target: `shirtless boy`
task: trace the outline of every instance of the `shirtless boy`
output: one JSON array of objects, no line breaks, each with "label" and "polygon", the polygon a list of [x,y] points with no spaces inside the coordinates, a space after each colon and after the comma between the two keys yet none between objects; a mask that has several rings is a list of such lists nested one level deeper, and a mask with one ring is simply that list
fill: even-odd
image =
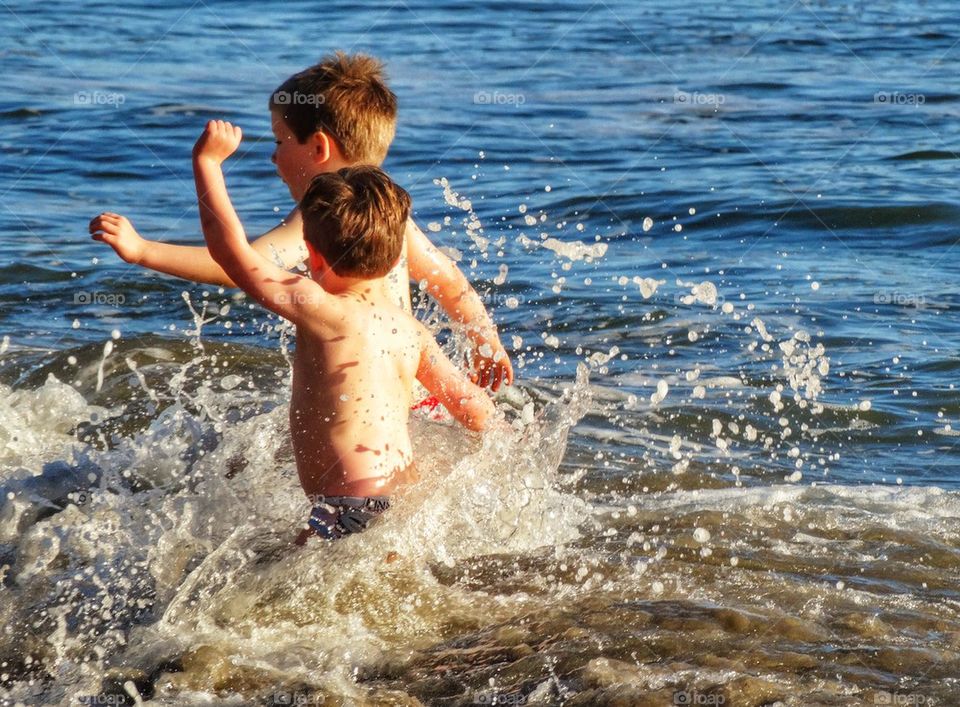
[{"label": "shirtless boy", "polygon": [[[382,65],[371,56],[336,54],[286,80],[272,95],[269,103],[276,146],[272,159],[293,200],[299,203],[315,175],[361,164],[381,165],[396,131],[397,99],[385,82]],[[472,380],[497,391],[502,382],[513,382],[511,363],[482,301],[453,262],[433,245],[409,217],[405,225],[405,246],[387,281],[393,300],[410,312],[410,279],[424,283],[453,321],[460,323],[473,343]],[[168,244],[142,238],[125,217],[110,212],[97,215],[89,225],[94,238],[110,245],[124,261],[190,280],[229,287],[238,285],[211,256],[206,248]],[[303,238],[303,221],[298,207],[294,209],[283,222],[251,244],[259,254],[290,269],[308,260]]]},{"label": "shirtless boy", "polygon": [[195,146],[193,162],[203,232],[211,256],[233,282],[268,309],[295,323],[297,332],[290,412],[291,433],[300,483],[314,506],[307,526],[296,541],[302,545],[312,532],[328,540],[363,530],[370,521],[389,507],[389,494],[412,475],[412,451],[407,425],[415,378],[460,422],[472,431],[484,430],[495,411],[485,391],[468,380],[442,352],[430,332],[398,304],[387,277],[401,256],[411,198],[377,167],[359,166],[317,176],[307,188],[300,203],[305,247],[313,279],[290,273],[263,256],[249,244],[226,190],[221,163],[239,147],[241,130],[224,121],[211,121]]}]

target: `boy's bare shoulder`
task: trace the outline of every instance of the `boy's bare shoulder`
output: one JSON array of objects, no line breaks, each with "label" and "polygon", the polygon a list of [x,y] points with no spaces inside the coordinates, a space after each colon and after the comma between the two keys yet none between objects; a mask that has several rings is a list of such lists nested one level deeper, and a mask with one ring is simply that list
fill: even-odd
[{"label": "boy's bare shoulder", "polygon": [[391,303],[382,305],[379,313],[390,319],[392,328],[397,329],[396,333],[401,335],[404,340],[401,345],[407,345],[416,346],[418,350],[424,346],[424,342],[428,339],[432,340],[432,335],[424,324],[419,321],[409,312],[403,308]]},{"label": "boy's bare shoulder", "polygon": [[355,294],[345,295],[326,295],[324,306],[317,314],[316,321],[353,329],[373,332],[388,325],[393,328],[414,326],[422,327],[418,321],[402,308],[397,306],[387,299],[359,297]]},{"label": "boy's bare shoulder", "polygon": [[303,239],[303,221],[299,206],[292,210],[273,228],[257,238],[252,243],[253,248],[266,258],[289,269],[305,261],[308,255]]}]

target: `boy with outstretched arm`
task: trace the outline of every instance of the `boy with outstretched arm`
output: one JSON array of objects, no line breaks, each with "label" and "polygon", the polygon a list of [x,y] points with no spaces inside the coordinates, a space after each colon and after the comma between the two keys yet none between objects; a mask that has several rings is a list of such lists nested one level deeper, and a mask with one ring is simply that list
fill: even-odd
[{"label": "boy with outstretched arm", "polygon": [[328,540],[365,529],[370,521],[389,508],[389,496],[398,484],[414,479],[412,450],[407,427],[414,379],[418,380],[467,428],[477,431],[485,429],[496,411],[486,393],[461,374],[440,349],[430,332],[397,303],[387,277],[400,257],[410,205],[410,196],[375,166],[358,166],[316,176],[300,200],[304,243],[313,280],[284,270],[251,247],[226,190],[221,164],[240,145],[241,130],[224,121],[211,121],[195,146],[193,161],[202,228],[210,254],[232,280],[259,303],[295,324],[297,333],[290,410],[290,426],[300,484],[315,506],[296,543],[304,544],[312,532]]},{"label": "boy with outstretched arm", "polygon": [[[289,78],[271,95],[270,108],[276,146],[272,159],[295,202],[299,202],[315,175],[358,164],[381,165],[396,131],[397,99],[385,82],[381,63],[372,57],[338,53]],[[513,382],[512,367],[494,325],[477,293],[452,261],[439,251],[409,217],[406,223],[403,253],[387,280],[394,301],[410,312],[410,279],[426,283],[427,290],[454,321],[464,325],[466,333],[473,343],[472,380],[497,391],[502,382]],[[125,261],[190,280],[225,286],[237,285],[204,247],[181,246],[143,239],[125,217],[110,212],[94,217],[89,226],[94,238],[108,243]],[[308,260],[302,237],[303,220],[297,207],[279,225],[253,242],[253,249],[288,270]]]}]

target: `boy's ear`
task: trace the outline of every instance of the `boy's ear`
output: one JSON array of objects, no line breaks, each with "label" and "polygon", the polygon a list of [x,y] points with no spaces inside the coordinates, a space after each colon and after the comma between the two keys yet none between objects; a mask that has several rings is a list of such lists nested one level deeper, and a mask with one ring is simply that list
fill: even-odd
[{"label": "boy's ear", "polygon": [[311,271],[315,271],[321,273],[328,269],[328,265],[324,257],[314,248],[310,242],[305,240],[304,243],[308,253],[308,265]]},{"label": "boy's ear", "polygon": [[313,159],[318,164],[326,163],[330,160],[332,151],[332,142],[330,137],[325,132],[317,130],[311,137],[311,145],[313,149]]}]

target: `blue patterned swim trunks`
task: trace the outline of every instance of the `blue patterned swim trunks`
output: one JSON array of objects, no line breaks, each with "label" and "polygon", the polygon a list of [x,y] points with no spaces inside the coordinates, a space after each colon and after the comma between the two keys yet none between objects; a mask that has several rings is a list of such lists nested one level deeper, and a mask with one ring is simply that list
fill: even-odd
[{"label": "blue patterned swim trunks", "polygon": [[312,508],[308,522],[309,527],[321,538],[332,540],[341,538],[345,535],[363,532],[383,513],[390,508],[389,498],[385,496],[359,497],[338,496],[336,497],[326,497]]}]

